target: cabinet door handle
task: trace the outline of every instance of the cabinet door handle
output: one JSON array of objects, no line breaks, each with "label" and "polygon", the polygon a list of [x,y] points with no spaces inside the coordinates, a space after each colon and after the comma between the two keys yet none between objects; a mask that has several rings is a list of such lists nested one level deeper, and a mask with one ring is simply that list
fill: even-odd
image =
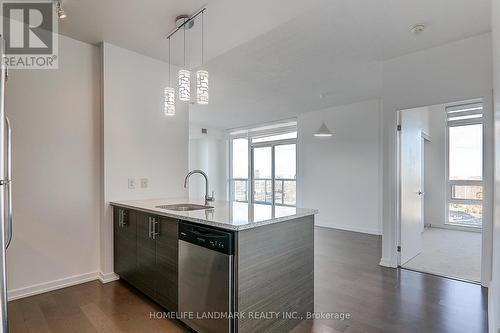
[{"label": "cabinet door handle", "polygon": [[151,240],[152,236],[152,219],[150,216],[148,219],[148,238],[150,238]]},{"label": "cabinet door handle", "polygon": [[156,240],[159,235],[160,235],[158,231],[157,232],[158,223],[156,218],[153,218],[152,221],[153,230],[152,231],[152,239],[155,240]]},{"label": "cabinet door handle", "polygon": [[127,211],[126,211],[122,209],[118,211],[119,215],[119,219],[118,223],[119,227],[123,228],[127,226],[127,221],[126,219],[127,215]]},{"label": "cabinet door handle", "polygon": [[123,228],[125,225],[125,211],[122,209],[120,209],[118,213],[119,213],[118,219],[119,219],[118,223],[119,227]]}]

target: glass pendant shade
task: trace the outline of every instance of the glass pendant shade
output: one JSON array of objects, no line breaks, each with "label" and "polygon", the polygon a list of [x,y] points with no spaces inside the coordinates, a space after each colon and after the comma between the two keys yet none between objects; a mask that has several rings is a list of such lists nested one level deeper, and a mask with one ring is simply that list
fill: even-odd
[{"label": "glass pendant shade", "polygon": [[164,111],[165,115],[170,116],[174,116],[175,114],[175,89],[173,88],[168,87],[164,89]]},{"label": "glass pendant shade", "polygon": [[208,104],[209,102],[209,75],[207,71],[203,70],[198,70],[197,73],[197,103],[200,104]]},{"label": "glass pendant shade", "polygon": [[324,121],[321,126],[318,130],[314,135],[316,137],[332,137],[333,135],[331,131],[328,128],[325,123]]},{"label": "glass pendant shade", "polygon": [[184,101],[186,102],[190,101],[190,73],[188,70],[182,69],[178,71],[178,79],[179,99],[180,101]]}]

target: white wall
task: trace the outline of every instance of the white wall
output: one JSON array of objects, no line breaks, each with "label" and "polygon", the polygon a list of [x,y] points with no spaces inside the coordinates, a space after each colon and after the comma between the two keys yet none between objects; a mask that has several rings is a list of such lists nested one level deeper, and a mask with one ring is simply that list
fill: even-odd
[{"label": "white wall", "polygon": [[[486,121],[490,120],[491,111],[488,107],[491,103],[492,73],[492,57],[491,34],[488,33],[400,57],[384,62],[383,74],[384,82],[382,102],[383,106],[384,142],[383,146],[384,212],[383,218],[384,224],[383,250],[381,264],[394,267],[397,263],[396,250],[396,146],[396,114],[397,110],[445,103],[480,97],[484,98]],[[485,183],[492,182],[491,175],[485,175]],[[491,130],[488,126],[491,121],[487,124],[485,129],[489,138]],[[489,199],[491,205],[491,194],[485,200],[485,205]],[[491,144],[485,148],[491,150]],[[486,235],[490,234],[485,230]]]},{"label": "white wall", "polygon": [[[301,114],[298,119],[299,137],[299,205],[305,207],[313,207],[319,209],[316,221],[317,225],[375,234],[381,234],[381,161],[380,100],[371,100],[354,104]],[[313,136],[324,120],[331,131],[335,133],[332,138],[320,139]]]},{"label": "white wall", "polygon": [[73,283],[96,278],[99,267],[99,240],[101,159],[100,112],[100,89],[99,85],[100,61],[99,48],[60,35],[59,44],[59,70],[23,70],[11,71],[7,86],[6,109],[13,126],[13,173],[14,233],[11,245],[7,252],[7,264],[9,297],[14,298]]},{"label": "white wall", "polygon": [[[104,42],[102,47],[103,59],[103,68],[104,158],[104,205],[101,232],[101,269],[105,280],[113,278],[113,250],[111,212],[109,201],[186,196],[187,192],[183,189],[183,181],[188,169],[188,104],[178,103],[175,117],[168,117],[163,114],[163,89],[168,83],[168,64],[115,46]],[[140,188],[140,178],[149,178],[149,187],[145,189]],[[135,178],[138,186],[132,190],[128,188],[128,178]],[[172,66],[172,74],[177,69]]]},{"label": "white wall", "polygon": [[488,292],[489,309],[488,313],[489,321],[489,332],[492,333],[500,332],[500,201],[498,196],[500,195],[500,0],[492,0],[493,4],[492,10],[493,32],[493,54],[494,92],[495,130],[495,203],[494,207],[495,215],[493,233],[494,240],[493,257],[493,265],[492,280]]},{"label": "white wall", "polygon": [[[209,128],[196,124],[190,124],[189,128],[190,132],[189,147],[189,170],[200,169],[206,173],[209,179],[210,193],[214,190],[216,200],[227,200],[227,180],[226,142],[223,131],[217,129]],[[189,196],[193,198],[203,198],[205,195],[205,182],[202,176],[195,175],[190,178],[189,185]],[[202,128],[207,129],[208,133],[203,135],[201,132]]]}]

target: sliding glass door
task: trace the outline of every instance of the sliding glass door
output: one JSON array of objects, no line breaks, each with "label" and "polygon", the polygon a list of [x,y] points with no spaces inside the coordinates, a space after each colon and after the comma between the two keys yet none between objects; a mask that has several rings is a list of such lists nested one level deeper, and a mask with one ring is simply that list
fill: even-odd
[{"label": "sliding glass door", "polygon": [[289,206],[296,206],[296,143],[281,144],[274,141],[274,143],[258,144],[252,147],[252,191],[253,199],[254,203],[271,204]]},{"label": "sliding glass door", "polygon": [[274,146],[274,162],[275,173],[274,182],[275,186],[274,189],[274,203],[277,205],[296,206],[296,200],[296,144],[286,144],[284,145],[278,145]]},{"label": "sliding glass door", "polygon": [[273,185],[272,181],[273,179],[273,146],[265,146],[263,147],[256,147],[252,148],[253,165],[252,172],[253,201],[256,203],[261,203],[272,204],[273,200]]},{"label": "sliding glass door", "polygon": [[297,137],[296,124],[292,123],[288,131],[270,131],[267,127],[265,131],[255,131],[252,135],[250,130],[246,135],[230,138],[230,175],[229,184],[231,201],[246,202],[252,201],[256,203],[273,205],[290,206],[296,206],[297,198],[297,183],[296,179],[297,167],[296,151],[297,147]]}]

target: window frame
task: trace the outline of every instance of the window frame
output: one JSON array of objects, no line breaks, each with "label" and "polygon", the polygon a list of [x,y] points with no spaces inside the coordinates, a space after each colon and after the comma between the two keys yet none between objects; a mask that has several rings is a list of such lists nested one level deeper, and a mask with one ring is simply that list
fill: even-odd
[{"label": "window frame", "polygon": [[[453,197],[453,190],[454,186],[481,186],[484,193],[485,157],[485,146],[484,105],[482,99],[475,100],[465,101],[458,103],[450,104],[445,107],[446,115],[446,136],[445,140],[446,144],[446,206],[445,225],[458,227],[478,229],[482,229],[482,223],[481,226],[469,224],[454,223],[450,221],[450,204],[477,205],[481,205],[483,209],[483,220],[484,218],[484,194],[482,200],[476,199],[459,199]],[[482,125],[482,143],[482,180],[450,180],[450,128],[453,127],[472,126],[470,125]],[[481,104],[481,117],[467,119],[449,120],[449,114],[448,109],[457,109],[461,107],[469,105],[473,106],[474,105]],[[455,117],[479,114],[478,109],[474,108],[473,110],[463,111],[455,111],[451,113]]]}]

